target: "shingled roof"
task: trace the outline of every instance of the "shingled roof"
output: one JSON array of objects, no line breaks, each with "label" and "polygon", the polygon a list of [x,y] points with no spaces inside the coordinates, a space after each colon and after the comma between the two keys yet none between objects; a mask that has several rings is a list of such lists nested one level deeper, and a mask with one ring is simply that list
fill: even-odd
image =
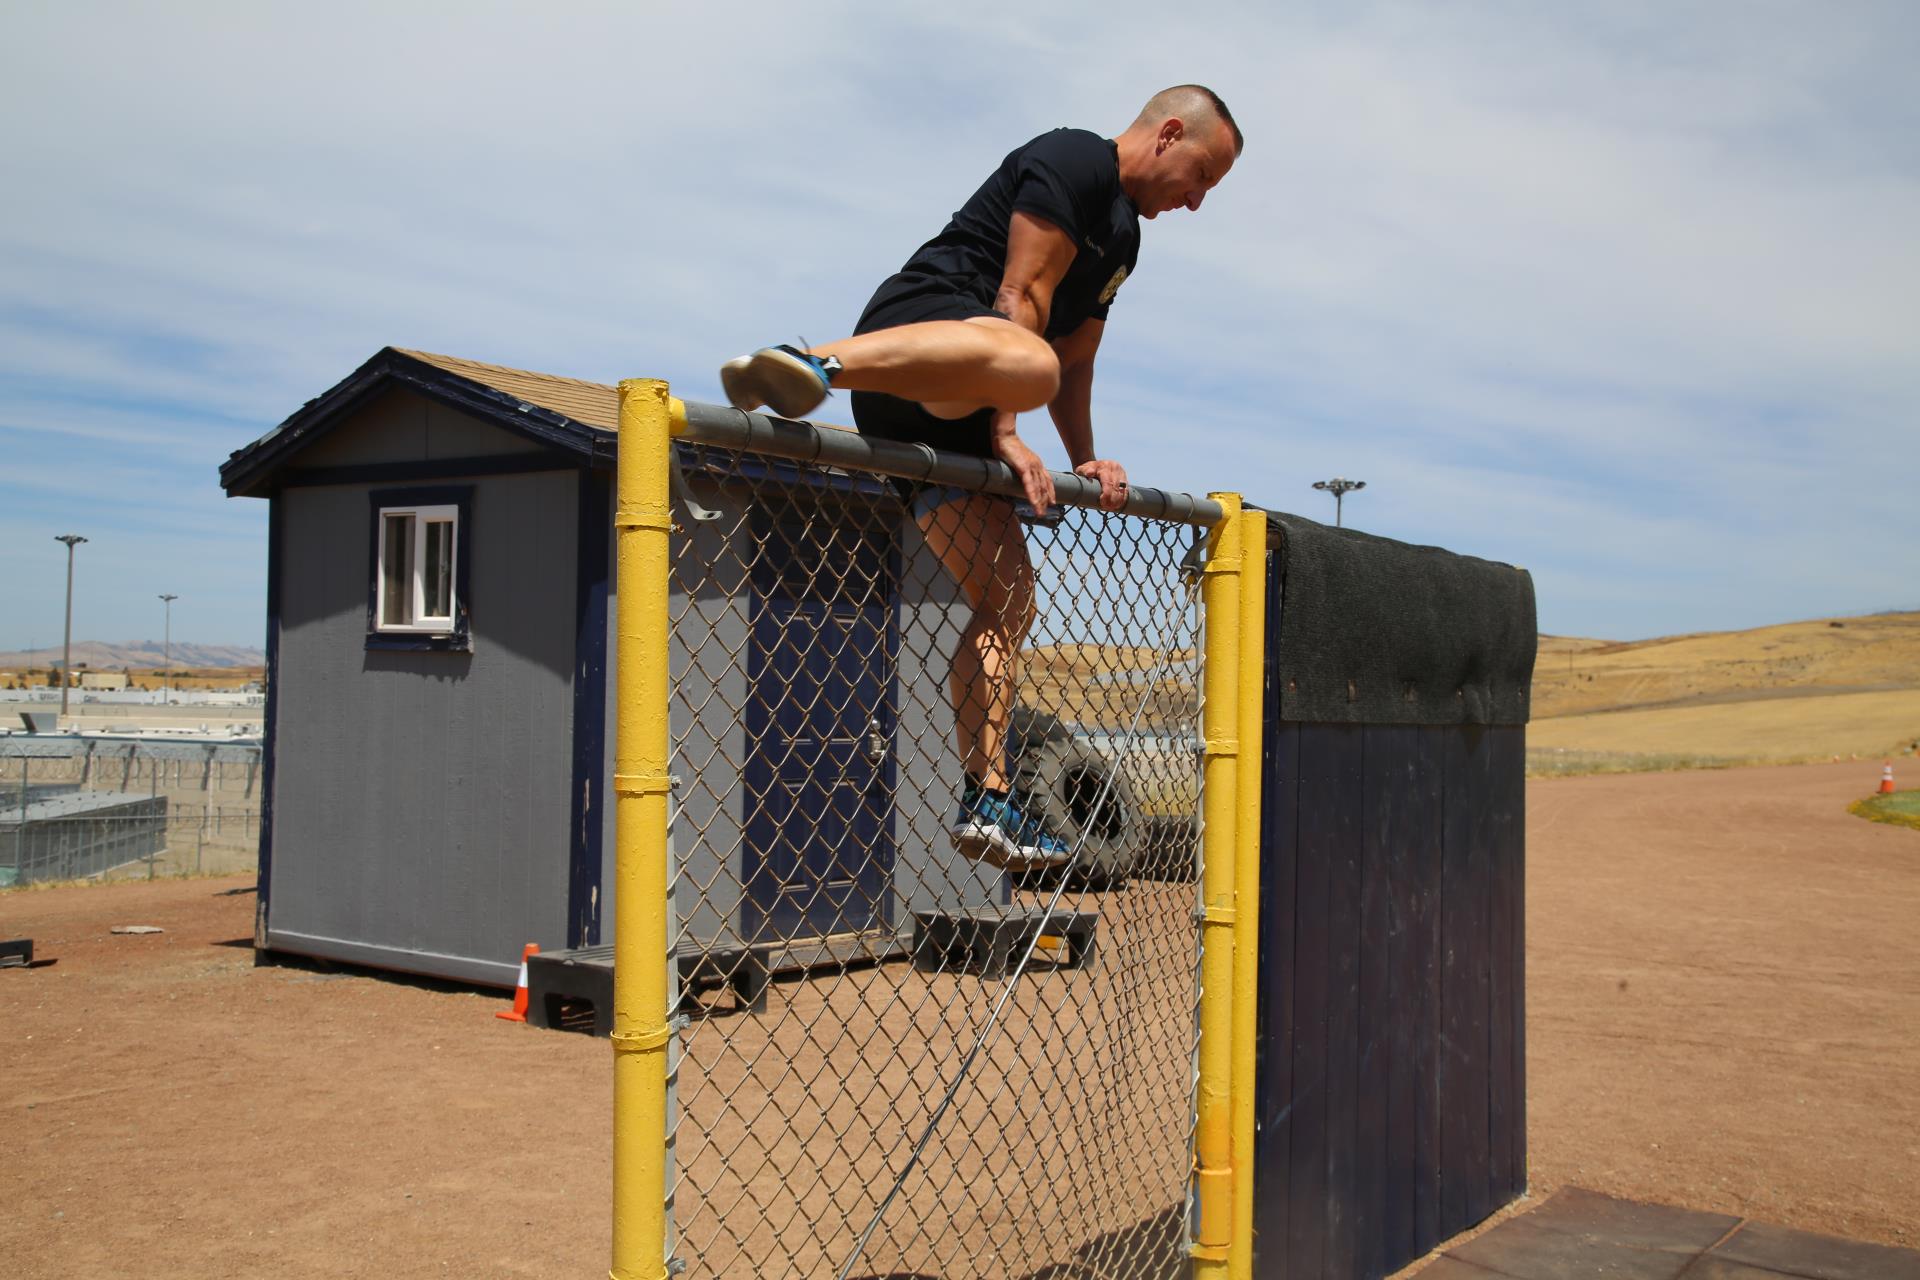
[{"label": "shingled roof", "polygon": [[403,387],[459,409],[541,445],[579,454],[583,466],[611,467],[617,422],[617,392],[614,386],[429,353],[389,347],[383,349],[336,386],[309,402],[271,431],[231,455],[220,469],[221,485],[230,496],[264,496],[275,489],[275,476],[301,448],[327,432],[371,397],[394,387]]},{"label": "shingled roof", "polygon": [[558,413],[579,423],[608,431],[617,430],[617,389],[611,385],[511,368],[422,351],[393,348],[397,352],[469,380]]}]

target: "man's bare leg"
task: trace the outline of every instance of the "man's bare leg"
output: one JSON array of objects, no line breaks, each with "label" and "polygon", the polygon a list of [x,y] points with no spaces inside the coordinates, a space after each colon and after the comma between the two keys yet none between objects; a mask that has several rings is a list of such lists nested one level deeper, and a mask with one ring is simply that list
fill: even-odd
[{"label": "man's bare leg", "polygon": [[726,363],[720,372],[730,400],[740,409],[768,405],[789,416],[811,411],[825,395],[829,384],[838,389],[880,392],[926,404],[938,417],[955,418],[989,406],[1006,412],[1024,412],[1051,402],[1059,387],[1059,362],[1049,343],[1020,326],[994,315],[958,320],[938,320],[893,327],[809,348],[805,353],[771,347]]},{"label": "man's bare leg", "polygon": [[987,406],[1021,413],[1048,404],[1058,390],[1059,364],[1051,345],[1033,333],[1003,318],[982,316],[961,320],[939,320],[888,328],[811,348],[812,354],[839,358],[843,370],[835,377],[835,387],[880,392],[923,403],[939,417],[958,417]]},{"label": "man's bare leg", "polygon": [[1003,754],[1012,711],[1019,650],[1035,614],[1034,578],[1021,527],[1010,503],[978,494],[941,506],[919,519],[927,544],[961,588],[973,612],[953,659],[949,683],[956,716],[956,743],[967,773],[984,788],[1004,792],[1010,788]]}]

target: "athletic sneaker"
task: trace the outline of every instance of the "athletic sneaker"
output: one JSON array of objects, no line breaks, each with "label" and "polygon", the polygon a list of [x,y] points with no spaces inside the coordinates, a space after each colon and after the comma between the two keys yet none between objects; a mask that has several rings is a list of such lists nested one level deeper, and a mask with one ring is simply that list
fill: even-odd
[{"label": "athletic sneaker", "polygon": [[1011,797],[988,792],[969,785],[962,792],[959,812],[949,830],[955,847],[963,856],[1007,870],[1026,870],[1063,865],[1072,853],[1067,843],[1045,831],[1039,821],[1026,815]]},{"label": "athletic sneaker", "polygon": [[843,367],[837,357],[818,357],[785,344],[763,348],[724,363],[719,374],[729,402],[736,408],[747,412],[765,405],[784,418],[798,418],[814,410],[830,394],[832,379]]}]

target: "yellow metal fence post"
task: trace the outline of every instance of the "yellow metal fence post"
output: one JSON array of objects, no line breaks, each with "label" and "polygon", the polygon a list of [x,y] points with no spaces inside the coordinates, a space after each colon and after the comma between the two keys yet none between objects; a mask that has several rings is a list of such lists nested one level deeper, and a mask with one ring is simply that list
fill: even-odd
[{"label": "yellow metal fence post", "polygon": [[1258,964],[1266,608],[1267,588],[1267,522],[1265,512],[1247,511],[1241,514],[1241,548],[1239,650],[1236,693],[1241,750],[1238,758],[1235,923],[1233,1060],[1231,1094],[1234,1215],[1228,1270],[1229,1280],[1251,1280],[1253,1259],[1254,1158],[1259,981]]},{"label": "yellow metal fence post", "polygon": [[1239,494],[1215,492],[1208,496],[1223,507],[1222,520],[1213,528],[1202,576],[1205,644],[1203,721],[1203,865],[1201,891],[1202,946],[1199,1063],[1195,1140],[1195,1216],[1191,1254],[1195,1279],[1225,1277],[1234,1225],[1234,1177],[1231,1104],[1234,1018],[1233,987],[1235,967],[1235,868],[1239,742],[1240,582],[1245,554]]},{"label": "yellow metal fence post", "polygon": [[670,456],[673,415],[666,382],[628,379],[619,385],[619,440],[615,521],[617,542],[617,692],[614,785],[616,844],[614,1051],[612,1280],[666,1280],[666,1197],[668,1045],[673,1035],[667,998],[669,766],[668,678],[670,537]]}]

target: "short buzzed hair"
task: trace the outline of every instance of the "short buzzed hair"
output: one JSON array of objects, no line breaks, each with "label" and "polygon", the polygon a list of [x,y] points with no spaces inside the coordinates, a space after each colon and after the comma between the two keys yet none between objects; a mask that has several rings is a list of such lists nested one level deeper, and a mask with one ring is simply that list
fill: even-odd
[{"label": "short buzzed hair", "polygon": [[1136,125],[1156,126],[1169,117],[1191,118],[1197,115],[1211,115],[1224,124],[1231,133],[1237,158],[1244,148],[1244,137],[1227,106],[1216,93],[1207,87],[1195,84],[1186,84],[1168,88],[1157,93],[1149,100],[1135,121]]}]

